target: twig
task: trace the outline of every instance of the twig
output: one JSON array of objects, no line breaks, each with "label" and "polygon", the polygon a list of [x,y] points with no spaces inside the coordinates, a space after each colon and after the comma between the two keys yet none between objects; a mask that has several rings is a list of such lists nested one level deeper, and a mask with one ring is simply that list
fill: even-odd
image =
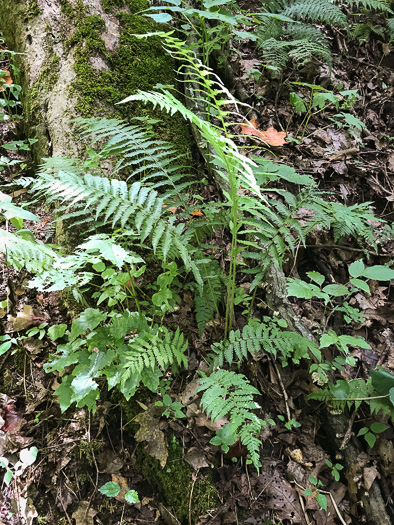
[{"label": "twig", "polygon": [[194,488],[198,475],[200,469],[197,469],[194,480],[193,481],[190,493],[189,502],[189,525],[192,525],[192,518],[191,514],[192,500],[193,492]]},{"label": "twig", "polygon": [[305,248],[312,249],[338,249],[352,252],[363,253],[367,252],[371,255],[375,256],[379,256],[379,253],[375,252],[371,250],[356,248],[351,247],[344,245],[319,244],[315,245],[306,245]]},{"label": "twig", "polygon": [[344,450],[348,443],[351,437],[352,427],[356,416],[357,410],[356,408],[351,416],[349,422],[348,427],[344,436],[341,444],[339,448],[340,450]]},{"label": "twig", "polygon": [[288,421],[291,421],[291,415],[290,410],[288,404],[288,396],[283,383],[278,367],[275,360],[271,355],[272,362],[275,369],[282,392],[282,393],[284,400],[287,418],[288,418]]},{"label": "twig", "polygon": [[301,495],[297,492],[299,499],[300,505],[304,515],[305,520],[307,524],[308,525],[312,525],[307,514],[303,500]]}]

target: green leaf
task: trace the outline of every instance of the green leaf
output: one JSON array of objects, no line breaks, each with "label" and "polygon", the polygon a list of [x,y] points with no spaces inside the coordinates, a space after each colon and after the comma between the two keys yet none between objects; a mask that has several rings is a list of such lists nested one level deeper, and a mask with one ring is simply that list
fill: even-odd
[{"label": "green leaf", "polygon": [[389,398],[392,404],[394,405],[394,387],[390,389],[389,394]]},{"label": "green leaf", "polygon": [[306,107],[305,103],[301,97],[297,94],[293,92],[291,93],[290,94],[290,105],[294,107],[296,112],[298,113],[302,113],[306,111]]},{"label": "green leaf", "polygon": [[38,450],[37,447],[33,446],[28,449],[28,448],[21,450],[20,455],[20,460],[25,466],[29,466],[33,464],[36,460],[38,454]]},{"label": "green leaf", "polygon": [[309,278],[320,286],[324,283],[325,279],[325,278],[323,275],[318,272],[312,271],[308,272],[306,272]]},{"label": "green leaf", "polygon": [[370,288],[368,284],[364,281],[360,279],[356,278],[352,278],[351,280],[350,278],[350,284],[370,294]]},{"label": "green leaf", "polygon": [[307,496],[312,496],[313,492],[312,489],[308,488],[304,490],[304,495]]},{"label": "green leaf", "polygon": [[57,388],[54,393],[54,395],[57,395],[61,410],[63,412],[68,408],[69,408],[72,402],[71,397],[72,399],[72,390],[71,385],[72,377],[71,375],[63,378],[62,382]]},{"label": "green leaf", "polygon": [[138,494],[135,490],[131,490],[127,492],[126,491],[125,498],[126,502],[133,504],[140,502]]},{"label": "green leaf", "polygon": [[316,486],[317,485],[317,481],[318,481],[314,476],[310,475],[309,476],[309,482],[314,485]]},{"label": "green leaf", "polygon": [[4,483],[7,485],[9,485],[12,479],[12,472],[11,470],[7,470],[4,476]]},{"label": "green leaf", "polygon": [[321,336],[320,343],[320,348],[325,348],[337,343],[338,341],[338,337],[336,333],[332,331],[331,330],[328,334],[324,334]]},{"label": "green leaf", "polygon": [[334,386],[334,384],[330,382],[329,385],[329,389],[333,396],[337,398],[337,399],[344,400],[348,397],[350,389],[349,385],[346,381],[342,380],[339,380]]},{"label": "green leaf", "polygon": [[107,313],[101,312],[98,309],[89,308],[84,310],[77,319],[72,325],[70,337],[70,341],[72,341],[87,330],[92,330],[95,328],[103,321],[107,318]]},{"label": "green leaf", "polygon": [[361,436],[365,435],[369,430],[368,427],[365,427],[361,428],[357,435],[358,437]]},{"label": "green leaf", "polygon": [[385,395],[389,394],[389,393],[394,386],[394,376],[380,366],[378,370],[371,370],[370,373],[372,379],[372,383],[374,387],[379,394]]},{"label": "green leaf", "polygon": [[327,511],[327,499],[325,495],[320,493],[318,493],[316,497],[316,499],[318,503],[323,509],[325,511]]},{"label": "green leaf", "polygon": [[118,495],[120,491],[120,486],[115,482],[110,481],[110,482],[105,483],[103,486],[98,489],[100,493],[101,493],[109,497],[114,497]]},{"label": "green leaf", "polygon": [[2,355],[10,349],[12,345],[12,341],[10,340],[8,341],[6,341],[0,345],[0,356]]},{"label": "green leaf", "polygon": [[167,23],[171,21],[172,20],[172,16],[168,13],[161,13],[157,14],[147,14],[145,15],[151,18],[157,23]]},{"label": "green leaf", "polygon": [[333,284],[329,285],[328,285],[323,288],[323,291],[331,296],[338,297],[343,296],[349,294],[349,291],[347,287],[343,285]]},{"label": "green leaf", "polygon": [[370,429],[372,432],[377,433],[381,433],[388,429],[389,427],[386,425],[382,423],[378,422],[375,422],[371,424]]},{"label": "green leaf", "polygon": [[294,296],[298,298],[309,299],[315,297],[323,297],[329,299],[326,295],[321,292],[320,288],[313,284],[303,281],[299,279],[294,279],[288,283],[288,296]]},{"label": "green leaf", "polygon": [[63,337],[64,334],[67,328],[67,324],[61,324],[59,325],[52,325],[48,330],[48,335],[52,341],[54,341],[62,337]]},{"label": "green leaf", "polygon": [[353,277],[358,277],[362,276],[365,268],[365,266],[362,260],[357,260],[350,265],[348,269],[349,270],[349,274]]},{"label": "green leaf", "polygon": [[93,269],[98,272],[100,272],[100,273],[104,271],[106,267],[104,263],[101,261],[93,265]]},{"label": "green leaf", "polygon": [[366,441],[370,447],[370,448],[374,448],[373,447],[376,442],[376,437],[371,432],[367,432],[364,437]]},{"label": "green leaf", "polygon": [[365,269],[362,274],[363,277],[373,279],[379,281],[386,281],[394,279],[394,270],[386,266],[379,265],[375,265]]}]

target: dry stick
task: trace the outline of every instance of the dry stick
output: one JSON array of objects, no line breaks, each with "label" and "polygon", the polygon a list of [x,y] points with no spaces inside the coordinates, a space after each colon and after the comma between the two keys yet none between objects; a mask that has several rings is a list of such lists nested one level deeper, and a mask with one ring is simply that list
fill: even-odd
[{"label": "dry stick", "polygon": [[62,497],[60,497],[60,501],[64,512],[66,516],[67,522],[68,520],[69,525],[73,525],[71,520],[69,516]]},{"label": "dry stick", "polygon": [[342,245],[320,244],[318,245],[305,245],[305,248],[312,249],[339,249],[352,252],[363,253],[368,252],[370,255],[375,256],[379,256],[379,254],[378,253],[371,250],[365,250],[357,248],[355,248],[343,245]]},{"label": "dry stick", "polygon": [[198,475],[200,469],[197,469],[197,471],[194,479],[192,485],[190,493],[189,502],[189,525],[192,525],[191,513],[192,501],[193,492],[194,488]]},{"label": "dry stick", "polygon": [[348,427],[344,436],[341,444],[339,448],[340,450],[344,450],[348,443],[351,437],[352,427],[356,416],[357,410],[356,408],[350,418],[349,422]]},{"label": "dry stick", "polygon": [[303,512],[305,520],[307,524],[308,525],[312,525],[307,514],[305,507],[304,502],[301,495],[297,492],[301,508]]},{"label": "dry stick", "polygon": [[291,416],[290,411],[288,404],[288,396],[283,383],[278,367],[275,360],[272,356],[270,356],[277,375],[282,392],[282,393],[284,400],[286,410],[286,414],[289,422],[291,420]]}]

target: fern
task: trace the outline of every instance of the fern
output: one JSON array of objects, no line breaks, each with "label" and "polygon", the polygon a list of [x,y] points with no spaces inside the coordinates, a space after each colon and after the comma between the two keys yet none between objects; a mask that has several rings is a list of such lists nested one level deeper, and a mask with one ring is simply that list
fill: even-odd
[{"label": "fern", "polygon": [[[34,182],[31,189],[39,195],[44,195],[48,203],[59,201],[64,204],[57,211],[62,214],[58,220],[74,219],[78,218],[78,224],[90,222],[97,225],[100,218],[102,224],[111,224],[112,228],[119,226],[123,229],[132,227],[138,235],[141,245],[149,237],[154,253],[160,252],[165,261],[171,248],[182,259],[187,269],[192,271],[198,284],[202,287],[202,279],[197,266],[189,255],[188,236],[183,234],[183,224],[174,225],[175,217],[170,217],[167,221],[162,218],[163,210],[165,206],[163,197],[159,195],[157,191],[146,186],[139,182],[135,182],[128,187],[126,182],[92,175],[88,173],[83,173],[83,168],[78,169],[75,165],[70,173],[58,168],[49,168],[48,163],[44,163],[38,174],[38,178]],[[58,159],[58,163],[62,166],[62,159]],[[62,213],[71,209],[68,213]]]},{"label": "fern", "polygon": [[251,385],[244,375],[224,370],[218,370],[207,377],[205,376],[201,378],[199,383],[198,392],[204,392],[201,401],[201,405],[213,422],[222,418],[227,417],[234,430],[235,434],[239,436],[241,442],[248,450],[248,459],[258,470],[261,465],[259,454],[259,450],[261,442],[258,438],[262,428],[266,426],[266,422],[258,418],[253,411],[261,407],[253,399],[253,395],[260,395],[259,391]]},{"label": "fern", "polygon": [[27,270],[34,273],[51,268],[61,257],[52,249],[44,244],[24,239],[10,232],[0,229],[0,253],[4,254],[8,263],[19,269],[25,266]]},{"label": "fern", "polygon": [[151,131],[143,129],[141,126],[128,124],[123,121],[115,119],[92,118],[86,119],[80,118],[75,120],[83,129],[81,137],[95,137],[91,146],[105,138],[111,137],[98,154],[100,159],[104,159],[114,155],[120,157],[113,170],[113,174],[131,167],[133,172],[129,177],[135,179],[140,178],[144,184],[149,183],[151,189],[158,189],[162,192],[165,187],[166,191],[162,198],[168,200],[174,196],[178,196],[178,201],[184,204],[181,194],[184,190],[194,183],[187,174],[179,173],[182,168],[177,162],[181,157],[169,143],[157,139]]},{"label": "fern", "polygon": [[284,330],[287,325],[285,321],[278,319],[265,317],[263,322],[259,323],[254,319],[249,322],[242,330],[231,331],[228,339],[219,343],[215,343],[210,347],[214,354],[210,354],[211,364],[211,369],[222,367],[226,362],[231,365],[236,359],[240,362],[248,357],[248,353],[255,354],[262,350],[273,355],[274,358],[281,361],[283,366],[287,365],[289,358],[297,365],[301,359],[310,359],[311,354],[320,360],[321,354],[316,344],[306,338],[295,332]]},{"label": "fern", "polygon": [[298,20],[302,20],[314,23],[318,21],[333,25],[339,25],[345,27],[348,25],[346,15],[341,11],[339,7],[327,0],[289,0],[285,8],[281,13],[283,15]]},{"label": "fern", "polygon": [[194,300],[195,306],[195,315],[200,338],[205,330],[207,323],[214,317],[215,313],[219,313],[219,307],[223,300],[224,294],[224,277],[220,268],[219,263],[215,260],[201,260],[199,264],[201,273],[204,277],[204,285],[201,294],[197,295]]},{"label": "fern", "polygon": [[[174,333],[163,327],[141,333],[130,343],[126,347],[122,348],[122,370],[120,380],[121,389],[127,398],[129,397],[126,392],[127,386],[130,379],[135,383],[135,378],[144,379],[144,372],[147,379],[146,372],[157,373],[161,375],[160,370],[165,371],[171,366],[178,366],[182,365],[187,366],[187,360],[184,353],[188,345],[179,329]],[[144,381],[145,386],[149,386],[148,381]]]},{"label": "fern", "polygon": [[358,8],[362,7],[368,10],[375,10],[392,13],[390,6],[390,2],[387,0],[347,0],[347,4],[351,7],[355,7]]},{"label": "fern", "polygon": [[390,42],[394,41],[394,18],[391,18],[387,20],[387,25],[389,32]]},{"label": "fern", "polygon": [[210,356],[212,360],[211,365],[211,369],[224,366],[225,361],[231,365],[236,358],[240,361],[247,358],[248,352],[255,354],[261,350],[262,346],[262,333],[264,329],[264,325],[262,323],[260,326],[254,327],[250,325],[245,326],[242,331],[238,330],[230,332],[228,340],[222,341],[219,343],[215,343],[210,347],[213,352]]}]

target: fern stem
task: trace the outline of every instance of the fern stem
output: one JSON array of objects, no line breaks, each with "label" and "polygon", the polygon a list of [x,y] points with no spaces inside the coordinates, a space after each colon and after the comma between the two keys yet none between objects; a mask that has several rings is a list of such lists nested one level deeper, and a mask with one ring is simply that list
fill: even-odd
[{"label": "fern stem", "polygon": [[144,318],[143,317],[143,316],[140,306],[135,289],[133,281],[133,277],[131,275],[131,271],[129,266],[126,262],[125,264],[129,278],[130,286],[130,288],[132,292],[132,296],[135,301],[136,305],[139,315],[140,319]]}]

